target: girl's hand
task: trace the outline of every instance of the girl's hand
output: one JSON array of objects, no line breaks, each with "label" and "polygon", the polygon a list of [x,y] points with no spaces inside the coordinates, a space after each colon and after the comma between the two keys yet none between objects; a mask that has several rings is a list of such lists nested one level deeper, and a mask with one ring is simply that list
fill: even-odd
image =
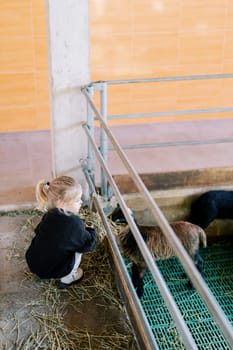
[{"label": "girl's hand", "polygon": [[94,225],[90,222],[86,221],[88,222],[85,222],[85,227],[88,228],[94,228]]}]

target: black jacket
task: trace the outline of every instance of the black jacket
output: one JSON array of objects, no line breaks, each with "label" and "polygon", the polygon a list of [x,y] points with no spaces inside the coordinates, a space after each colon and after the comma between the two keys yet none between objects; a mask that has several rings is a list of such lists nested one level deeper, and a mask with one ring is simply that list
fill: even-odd
[{"label": "black jacket", "polygon": [[41,278],[60,278],[65,276],[70,273],[74,265],[74,256],[75,252],[84,253],[91,251],[96,247],[96,233],[94,228],[85,228],[82,221],[79,216],[69,213],[69,215],[65,214],[62,210],[56,209],[52,209],[45,214],[40,222],[35,229],[36,234],[26,252],[26,260],[31,271]]}]

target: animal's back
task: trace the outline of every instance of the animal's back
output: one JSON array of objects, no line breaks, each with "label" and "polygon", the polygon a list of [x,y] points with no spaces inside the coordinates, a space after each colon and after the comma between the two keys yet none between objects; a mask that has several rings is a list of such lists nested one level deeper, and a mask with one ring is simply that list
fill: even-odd
[{"label": "animal's back", "polygon": [[220,208],[222,207],[223,208],[229,207],[233,208],[233,191],[223,190],[213,190],[203,193],[200,197],[199,196],[195,202],[194,200],[194,205],[202,204],[205,205],[209,204],[214,201],[216,205]]},{"label": "animal's back", "polygon": [[[191,223],[187,221],[177,221],[179,222],[174,222],[170,224],[176,234],[183,242],[187,242],[190,244],[188,245],[192,244],[192,240],[197,242],[199,246],[201,245],[204,247],[208,246],[207,245],[207,240],[205,231],[199,226],[195,224]],[[193,239],[187,240],[186,241],[185,236],[188,236]]]},{"label": "animal's back", "polygon": [[[193,251],[193,252],[201,246],[206,247],[206,235],[203,229],[196,225],[186,221],[177,221],[173,222],[170,222],[170,225],[174,231],[176,235],[182,243],[185,249],[189,252]],[[160,228],[159,226],[140,226],[140,231],[151,251],[154,251],[154,255],[155,259],[166,259],[175,254],[172,249],[168,243],[166,236]],[[157,247],[156,252],[152,247],[156,247]]]},{"label": "animal's back", "polygon": [[221,190],[213,190],[204,193],[194,201],[191,205],[190,215],[188,221],[196,224],[202,227],[202,228],[206,228],[212,221],[218,218],[221,219],[233,218],[233,191]]}]

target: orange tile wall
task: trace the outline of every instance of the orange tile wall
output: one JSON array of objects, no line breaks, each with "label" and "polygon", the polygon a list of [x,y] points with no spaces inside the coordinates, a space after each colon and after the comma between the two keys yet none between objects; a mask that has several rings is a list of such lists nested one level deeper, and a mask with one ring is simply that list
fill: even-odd
[{"label": "orange tile wall", "polygon": [[[187,75],[233,73],[233,2],[228,0],[90,0],[91,69],[91,81],[103,80],[145,78]],[[50,125],[49,119],[48,74],[46,38],[45,2],[41,0],[1,0],[0,5],[0,43],[1,47],[0,64],[0,132],[35,130],[48,129]],[[233,79],[216,80],[150,83],[144,84],[131,84],[109,87],[108,111],[110,115],[191,109],[197,109],[233,106]],[[224,118],[233,118],[232,112],[215,114],[217,113],[122,120],[121,123],[139,123],[159,121]]]},{"label": "orange tile wall", "polygon": [[[144,78],[189,75],[214,74],[233,73],[233,2],[225,0],[112,0],[90,0],[91,16],[91,56],[92,80],[103,80]],[[108,92],[108,111],[110,115],[133,113],[155,112],[192,109],[203,109],[233,106],[233,79],[215,80],[149,83],[112,86]],[[161,121],[232,118],[233,113],[228,112],[162,117],[124,120],[123,123],[139,123]],[[114,124],[120,123],[111,121]]]},{"label": "orange tile wall", "polygon": [[45,19],[45,1],[37,0],[2,0],[0,3],[0,45],[1,49],[0,62],[0,132],[22,131],[48,129],[50,126],[48,88],[48,74]]}]

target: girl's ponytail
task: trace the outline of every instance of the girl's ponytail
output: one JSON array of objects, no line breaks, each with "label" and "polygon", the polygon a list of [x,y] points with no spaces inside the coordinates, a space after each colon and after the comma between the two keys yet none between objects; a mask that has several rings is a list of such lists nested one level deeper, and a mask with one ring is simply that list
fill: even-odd
[{"label": "girl's ponytail", "polygon": [[49,184],[50,183],[45,180],[41,180],[37,183],[36,188],[36,192],[37,208],[40,210],[45,211],[47,208],[48,210],[48,198]]},{"label": "girl's ponytail", "polygon": [[81,199],[82,191],[81,185],[76,183],[73,178],[68,176],[62,175],[48,182],[45,180],[41,180],[37,183],[36,187],[36,191],[37,207],[39,210],[46,211],[57,207],[61,201],[65,203],[69,203],[77,199]]}]

